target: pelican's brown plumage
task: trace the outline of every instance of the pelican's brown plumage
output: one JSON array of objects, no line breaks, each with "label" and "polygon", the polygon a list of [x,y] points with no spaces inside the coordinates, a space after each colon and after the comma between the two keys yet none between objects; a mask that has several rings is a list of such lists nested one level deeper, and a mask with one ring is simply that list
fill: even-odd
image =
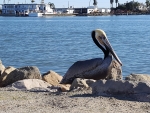
[{"label": "pelican's brown plumage", "polygon": [[94,80],[104,79],[109,75],[112,67],[112,61],[114,57],[118,63],[122,66],[122,64],[119,58],[118,57],[110,44],[104,31],[100,29],[95,29],[97,30],[92,31],[91,35],[94,42],[103,52],[104,54],[104,59],[100,58],[90,59],[92,60],[78,61],[76,62],[71,66],[63,77],[61,84],[71,84],[75,78],[96,79]]}]

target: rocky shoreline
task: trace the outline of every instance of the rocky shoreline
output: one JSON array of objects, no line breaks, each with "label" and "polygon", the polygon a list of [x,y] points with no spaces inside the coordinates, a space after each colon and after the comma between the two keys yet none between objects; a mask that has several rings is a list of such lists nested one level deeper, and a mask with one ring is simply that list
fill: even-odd
[{"label": "rocky shoreline", "polygon": [[150,113],[150,75],[142,74],[131,74],[123,79],[121,73],[121,69],[115,62],[110,76],[105,80],[97,80],[76,78],[72,84],[59,84],[63,77],[55,72],[53,71],[49,71],[46,73],[41,75],[40,71],[39,71],[38,67],[34,66],[30,66],[19,68],[10,67],[5,67],[0,60],[0,109],[1,113],[13,113],[11,112],[22,113],[31,112],[48,113],[52,112],[59,113],[67,112],[76,113],[84,112],[85,113],[94,113],[98,112],[107,113],[121,113],[119,112],[128,113],[142,113],[140,112],[146,113]]}]

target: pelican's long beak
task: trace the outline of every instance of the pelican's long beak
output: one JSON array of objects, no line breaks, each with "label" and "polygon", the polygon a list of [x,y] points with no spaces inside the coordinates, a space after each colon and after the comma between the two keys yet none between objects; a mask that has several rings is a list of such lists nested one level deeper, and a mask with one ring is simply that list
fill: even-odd
[{"label": "pelican's long beak", "polygon": [[98,30],[94,30],[98,33],[96,37],[98,40],[100,37],[101,41],[99,40],[101,44],[102,44],[106,47],[104,48],[107,48],[113,56],[122,67],[122,62],[121,61],[113,49],[108,39],[107,38],[107,37],[104,31],[99,29],[96,29]]}]

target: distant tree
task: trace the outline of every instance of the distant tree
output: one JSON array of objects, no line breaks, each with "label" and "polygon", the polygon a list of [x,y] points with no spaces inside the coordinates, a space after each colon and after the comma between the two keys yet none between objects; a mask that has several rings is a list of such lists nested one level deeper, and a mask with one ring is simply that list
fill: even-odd
[{"label": "distant tree", "polygon": [[116,9],[124,10],[128,10],[132,11],[137,10],[137,7],[141,4],[139,2],[135,2],[131,1],[132,2],[128,2],[123,4],[119,4],[117,8]]},{"label": "distant tree", "polygon": [[127,3],[126,4],[126,8],[127,10],[131,10],[132,11],[134,7],[133,6],[133,2],[129,2]]},{"label": "distant tree", "polygon": [[135,10],[140,4],[139,2],[135,2],[133,4]]},{"label": "distant tree", "polygon": [[34,1],[36,0],[31,0],[32,3],[36,2]]},{"label": "distant tree", "polygon": [[116,6],[117,8],[118,1],[119,0],[115,0]]},{"label": "distant tree", "polygon": [[150,0],[146,0],[146,2],[145,2],[147,7],[149,7],[150,5]]},{"label": "distant tree", "polygon": [[115,9],[126,10],[126,6],[123,4],[119,4],[117,8]]},{"label": "distant tree", "polygon": [[111,8],[113,8],[113,4],[114,0],[110,0]]},{"label": "distant tree", "polygon": [[50,8],[55,9],[55,7],[54,3],[49,2],[48,4],[50,5]]},{"label": "distant tree", "polygon": [[140,4],[141,3],[131,1],[131,2],[126,3],[126,9],[129,10],[133,11],[137,9],[137,8]]}]

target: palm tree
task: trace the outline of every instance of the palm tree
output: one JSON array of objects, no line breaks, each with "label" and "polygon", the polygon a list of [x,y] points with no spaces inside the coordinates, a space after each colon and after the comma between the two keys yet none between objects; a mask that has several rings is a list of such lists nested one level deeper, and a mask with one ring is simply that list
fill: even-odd
[{"label": "palm tree", "polygon": [[54,3],[49,2],[48,4],[50,5],[50,8],[55,9],[55,7]]},{"label": "palm tree", "polygon": [[113,4],[114,0],[110,0],[111,8],[113,8]]},{"label": "palm tree", "polygon": [[118,1],[119,0],[115,0],[116,6],[117,8]]}]

